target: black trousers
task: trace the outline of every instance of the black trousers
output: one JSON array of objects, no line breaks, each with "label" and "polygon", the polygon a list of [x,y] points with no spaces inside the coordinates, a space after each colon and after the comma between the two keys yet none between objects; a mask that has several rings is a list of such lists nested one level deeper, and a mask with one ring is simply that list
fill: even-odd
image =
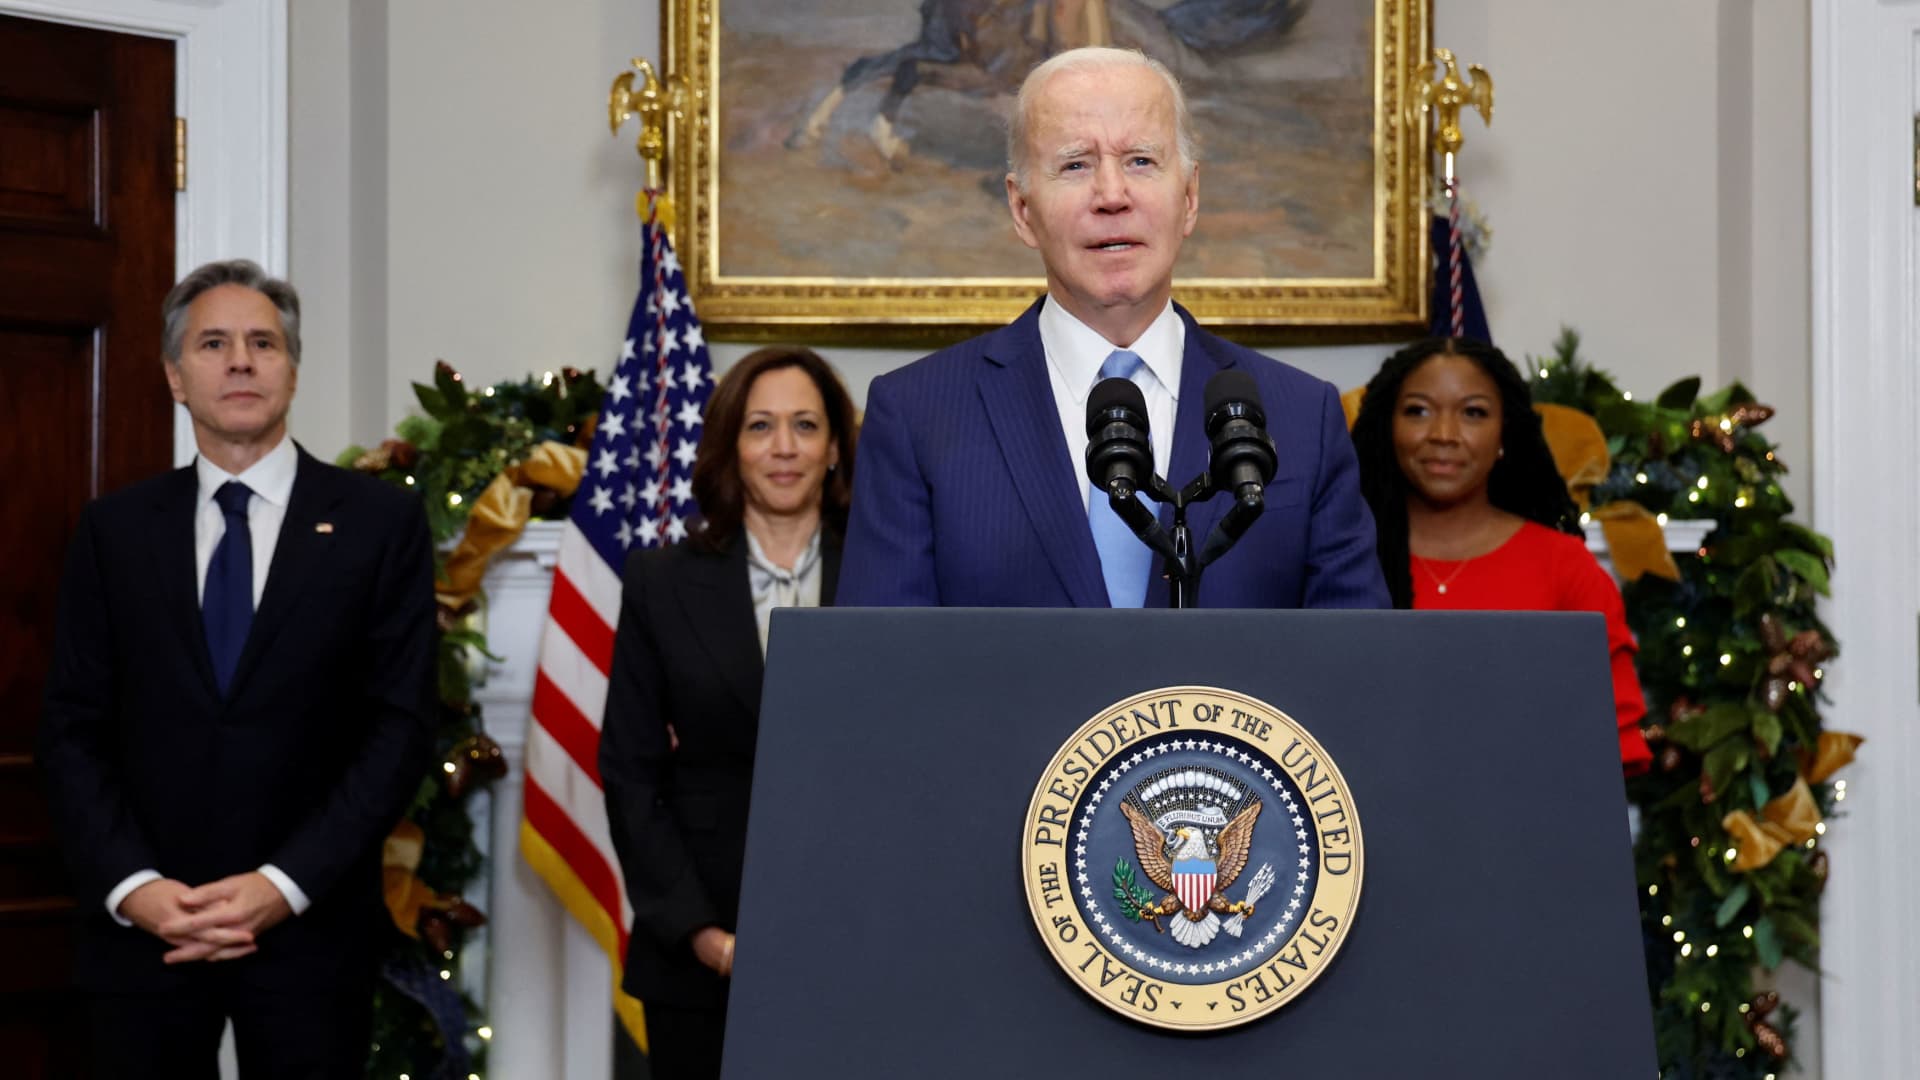
[{"label": "black trousers", "polygon": [[715,1080],[719,1077],[727,1009],[724,1000],[719,1006],[708,1008],[679,1008],[648,1002],[643,1004],[649,1046],[647,1060],[652,1080]]},{"label": "black trousers", "polygon": [[292,991],[264,990],[217,978],[205,980],[195,990],[169,993],[97,993],[89,996],[91,1058],[95,1080],[150,1078],[157,1080],[218,1080],[218,1047],[227,1019],[232,1019],[240,1074],[247,1080],[330,1080],[364,1077],[372,1031],[372,985]]}]

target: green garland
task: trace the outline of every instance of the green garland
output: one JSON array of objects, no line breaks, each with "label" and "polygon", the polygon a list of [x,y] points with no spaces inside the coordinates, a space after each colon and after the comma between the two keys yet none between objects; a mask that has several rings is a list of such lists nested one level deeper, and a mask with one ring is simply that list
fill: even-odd
[{"label": "green garland", "polygon": [[[1816,599],[1828,592],[1831,541],[1788,518],[1793,509],[1778,480],[1786,470],[1767,441],[1752,428],[1772,414],[1738,383],[1701,397],[1698,377],[1677,382],[1652,402],[1635,401],[1578,358],[1578,335],[1564,329],[1551,358],[1529,358],[1535,400],[1579,408],[1595,416],[1607,436],[1612,471],[1594,493],[1594,505],[1625,499],[1675,519],[1713,519],[1717,525],[1697,553],[1678,555],[1678,582],[1647,575],[1622,588],[1629,622],[1639,641],[1638,670],[1649,708],[1647,733],[1657,758],[1651,773],[1629,782],[1629,795],[1642,814],[1635,858],[1661,1076],[1670,1080],[1767,1080],[1789,1068],[1796,1011],[1754,988],[1754,969],[1774,970],[1788,959],[1816,966],[1818,898],[1826,879],[1826,856],[1815,841],[1785,848],[1767,864],[1743,873],[1732,868],[1737,846],[1721,822],[1735,810],[1753,813],[1792,788],[1822,731],[1817,663],[1833,655],[1832,637],[1816,612]],[[1812,785],[1823,818],[1833,814],[1837,785]],[[1801,653],[1790,657],[1783,641],[1797,638]]]},{"label": "green garland", "polygon": [[[431,385],[413,384],[422,412],[399,421],[395,437],[372,449],[349,446],[335,462],[421,493],[437,549],[442,549],[463,531],[472,504],[500,471],[525,459],[530,450],[544,441],[579,442],[598,411],[603,389],[592,374],[569,369],[557,375],[503,382],[470,393],[459,373],[442,360]],[[425,833],[417,878],[437,894],[459,896],[480,877],[484,861],[475,843],[466,797],[502,771],[497,746],[483,733],[479,706],[473,702],[470,662],[475,654],[488,657],[484,634],[470,623],[469,612],[441,609],[438,663],[440,709],[434,768],[422,780],[406,816]],[[462,905],[422,926],[418,939],[392,929],[383,979],[375,993],[374,1036],[368,1063],[369,1077],[436,1076],[467,1057],[459,1076],[485,1071],[484,1017],[478,1004],[461,993],[464,1029],[457,1046],[450,1046],[440,1017],[419,1000],[419,982],[436,980],[458,987],[465,937],[482,919],[472,906]],[[534,510],[537,517],[565,518],[568,501],[552,492],[536,492]],[[415,976],[407,990],[394,973]]]}]

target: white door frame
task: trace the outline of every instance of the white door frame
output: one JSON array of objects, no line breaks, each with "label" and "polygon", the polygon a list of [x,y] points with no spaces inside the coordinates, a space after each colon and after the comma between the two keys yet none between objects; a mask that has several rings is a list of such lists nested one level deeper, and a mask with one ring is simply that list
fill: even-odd
[{"label": "white door frame", "polygon": [[[208,260],[236,257],[252,258],[276,275],[287,271],[288,153],[287,0],[0,0],[0,12],[105,30],[171,39],[176,42],[176,114],[187,118],[188,153],[187,190],[176,197],[176,276]],[[175,462],[183,465],[195,453],[191,431],[183,409],[176,409]]]},{"label": "white door frame", "polygon": [[1831,1078],[1920,1076],[1920,1045],[1911,1038],[1913,1001],[1920,1000],[1920,862],[1913,857],[1912,824],[1920,810],[1920,680],[1916,676],[1916,613],[1920,608],[1920,442],[1915,436],[1916,362],[1920,345],[1920,214],[1913,197],[1914,111],[1920,107],[1920,4],[1910,0],[1812,0],[1813,419],[1815,526],[1836,541],[1835,595],[1824,611],[1843,652],[1830,671],[1828,726],[1868,736],[1859,759],[1838,776],[1848,782],[1844,816],[1827,835],[1832,876],[1822,904],[1821,1072]]}]

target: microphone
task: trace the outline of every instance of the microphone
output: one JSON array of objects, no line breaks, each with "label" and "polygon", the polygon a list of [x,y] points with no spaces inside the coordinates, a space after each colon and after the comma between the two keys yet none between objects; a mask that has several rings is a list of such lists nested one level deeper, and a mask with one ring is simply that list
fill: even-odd
[{"label": "microphone", "polygon": [[1221,370],[1207,382],[1204,393],[1205,430],[1210,444],[1210,476],[1215,487],[1231,492],[1237,503],[1261,502],[1264,486],[1271,481],[1278,465],[1274,442],[1266,431],[1266,417],[1254,378],[1241,370]]},{"label": "microphone", "polygon": [[1085,458],[1088,477],[1096,488],[1131,503],[1135,492],[1151,484],[1154,465],[1149,438],[1149,421],[1144,397],[1139,387],[1127,378],[1108,378],[1095,385],[1088,399],[1086,427],[1089,440]]}]

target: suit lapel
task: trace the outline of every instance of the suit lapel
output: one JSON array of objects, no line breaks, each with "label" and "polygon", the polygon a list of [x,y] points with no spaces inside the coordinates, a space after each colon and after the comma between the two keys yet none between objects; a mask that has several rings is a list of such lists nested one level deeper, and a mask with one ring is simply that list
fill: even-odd
[{"label": "suit lapel", "polygon": [[[1217,371],[1234,366],[1232,357],[1212,347],[1214,339],[1196,324],[1189,312],[1175,304],[1175,310],[1186,325],[1179,398],[1168,482],[1178,488],[1207,469],[1210,453],[1204,427],[1205,385]],[[1189,506],[1187,517],[1193,550],[1200,550],[1215,522],[1225,510],[1225,500],[1218,494],[1209,500]],[[1164,589],[1149,588],[1148,606],[1163,607],[1167,601]],[[1160,506],[1160,520],[1164,526],[1172,527],[1171,506]],[[1165,560],[1155,559],[1155,583],[1162,581]]]},{"label": "suit lapel", "polygon": [[761,653],[748,575],[745,537],[736,537],[725,552],[715,554],[682,548],[684,557],[676,564],[673,586],[693,634],[713,660],[723,679],[752,716],[758,714],[764,663]]},{"label": "suit lapel", "polygon": [[820,607],[833,607],[836,593],[840,566],[842,540],[829,528],[822,528],[820,560],[822,572],[820,594]]},{"label": "suit lapel", "polygon": [[197,588],[198,571],[195,548],[195,515],[197,510],[198,482],[195,468],[191,465],[171,472],[154,504],[157,526],[148,549],[156,563],[154,578],[161,586],[161,609],[172,629],[181,636],[183,648],[209,694],[217,695]]},{"label": "suit lapel", "polygon": [[1038,330],[1040,301],[1013,324],[997,334],[984,351],[987,362],[977,382],[991,426],[1023,506],[1042,541],[1042,548],[1074,607],[1105,607],[1108,600],[1096,550],[1079,494],[1079,469],[1069,459]]},{"label": "suit lapel", "polygon": [[343,495],[327,468],[299,448],[296,477],[276,543],[265,586],[229,690],[229,696],[236,696],[247,678],[295,611],[297,600],[312,579],[325,567],[330,546],[336,542],[335,534],[316,532],[315,524],[326,519]]}]

